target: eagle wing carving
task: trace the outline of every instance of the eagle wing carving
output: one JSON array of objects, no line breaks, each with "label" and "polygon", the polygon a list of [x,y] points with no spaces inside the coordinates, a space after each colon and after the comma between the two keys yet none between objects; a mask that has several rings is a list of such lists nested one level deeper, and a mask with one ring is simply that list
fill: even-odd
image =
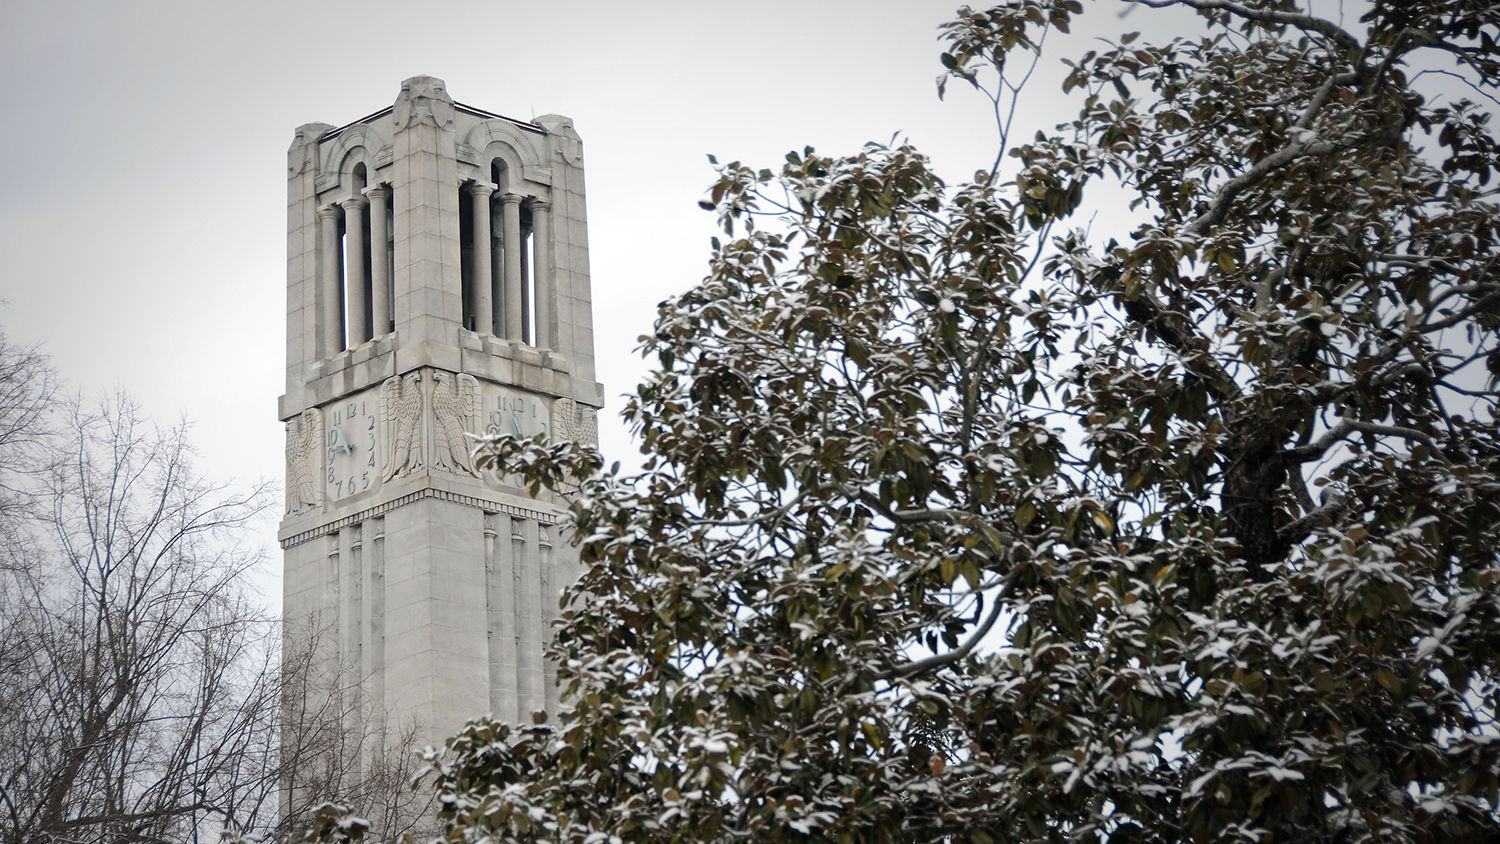
[{"label": "eagle wing carving", "polygon": [[395,477],[403,477],[422,468],[424,464],[421,434],[422,408],[421,371],[414,371],[402,376],[390,377],[381,386],[382,416],[386,430],[385,441],[389,443],[383,480],[388,481]]},{"label": "eagle wing carving", "polygon": [[466,374],[455,375],[442,371],[434,371],[433,406],[436,425],[434,444],[435,448],[433,468],[477,477],[470,454],[470,443],[466,435],[474,423],[477,380]]},{"label": "eagle wing carving", "polygon": [[286,459],[287,463],[286,514],[293,515],[318,506],[318,474],[321,467],[322,425],[321,412],[316,408],[308,408],[299,416],[287,422]]},{"label": "eagle wing carving", "polygon": [[555,433],[554,441],[561,442],[569,441],[587,445],[598,445],[597,416],[594,408],[579,404],[571,398],[565,397],[555,400],[552,410],[552,429]]}]

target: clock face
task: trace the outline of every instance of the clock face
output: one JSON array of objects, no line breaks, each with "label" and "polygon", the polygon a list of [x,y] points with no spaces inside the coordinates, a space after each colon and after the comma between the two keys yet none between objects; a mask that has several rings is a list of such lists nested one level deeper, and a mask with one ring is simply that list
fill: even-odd
[{"label": "clock face", "polygon": [[334,502],[379,489],[381,479],[379,451],[379,401],[377,395],[367,391],[340,401],[325,410],[325,441],[326,461],[325,495]]},{"label": "clock face", "polygon": [[531,393],[497,387],[485,391],[483,414],[486,427],[497,429],[501,433],[527,438],[540,434],[547,434],[550,421],[550,407],[547,400]]},{"label": "clock face", "polygon": [[[511,387],[485,384],[481,388],[482,411],[480,419],[485,430],[526,438],[550,434],[551,414],[551,399]],[[493,472],[485,472],[485,482],[490,486],[512,489],[522,488],[524,484],[518,476],[500,476]]]}]

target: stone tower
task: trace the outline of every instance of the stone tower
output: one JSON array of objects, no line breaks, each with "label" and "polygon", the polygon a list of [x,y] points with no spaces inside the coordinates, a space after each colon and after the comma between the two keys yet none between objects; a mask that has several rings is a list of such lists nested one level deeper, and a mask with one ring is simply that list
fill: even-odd
[{"label": "stone tower", "polygon": [[577,575],[576,553],[558,527],[562,509],[553,497],[531,498],[513,479],[475,470],[465,435],[497,426],[506,432],[594,440],[603,391],[595,378],[581,142],[569,119],[553,114],[522,122],[454,102],[435,77],[405,80],[394,105],[343,127],[309,123],[299,128],[289,152],[286,392],[278,406],[287,434],[286,509],[279,536],[284,552],[288,659],[312,666],[303,684],[303,712],[336,713],[346,731],[372,734],[399,724],[413,729],[420,743],[440,744],[467,720],[488,712],[503,720],[529,722],[531,711],[557,709],[553,667],[542,658],[561,588]]}]

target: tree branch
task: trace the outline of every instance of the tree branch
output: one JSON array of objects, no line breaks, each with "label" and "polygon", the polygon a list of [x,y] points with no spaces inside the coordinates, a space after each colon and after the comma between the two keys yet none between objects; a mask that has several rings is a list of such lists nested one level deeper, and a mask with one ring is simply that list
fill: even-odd
[{"label": "tree branch", "polygon": [[880,676],[881,680],[901,679],[943,667],[966,657],[994,625],[1004,604],[997,596],[987,616],[966,642],[955,650],[914,661],[894,669]]},{"label": "tree branch", "polygon": [[1336,492],[1329,495],[1322,505],[1277,530],[1278,539],[1283,542],[1293,544],[1302,540],[1312,531],[1314,525],[1326,517],[1330,517],[1343,508],[1347,500],[1345,495]]},{"label": "tree branch", "polygon": [[1307,31],[1314,31],[1326,36],[1344,50],[1359,49],[1363,46],[1359,40],[1332,22],[1321,18],[1299,13],[1253,9],[1239,3],[1226,0],[1134,0],[1144,5],[1155,8],[1183,5],[1202,11],[1216,10],[1228,12],[1238,17],[1263,23],[1283,24]]},{"label": "tree branch", "polygon": [[1432,447],[1437,446],[1434,440],[1429,434],[1415,429],[1347,419],[1342,419],[1339,424],[1331,428],[1312,444],[1289,450],[1286,455],[1297,463],[1303,463],[1318,459],[1330,448],[1354,431],[1393,436],[1416,441]]}]

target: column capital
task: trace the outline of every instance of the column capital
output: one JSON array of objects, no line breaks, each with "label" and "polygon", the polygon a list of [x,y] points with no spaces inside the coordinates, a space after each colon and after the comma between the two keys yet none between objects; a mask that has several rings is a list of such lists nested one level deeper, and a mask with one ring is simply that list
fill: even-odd
[{"label": "column capital", "polygon": [[361,210],[369,204],[368,200],[363,196],[352,196],[337,203],[342,206],[347,212],[351,212]]},{"label": "column capital", "polygon": [[551,209],[551,205],[550,200],[540,197],[530,197],[527,203],[528,207],[534,210],[547,211]]},{"label": "column capital", "polygon": [[340,218],[344,213],[343,209],[337,204],[331,204],[318,209],[317,213],[320,219],[328,220]]},{"label": "column capital", "polygon": [[486,197],[492,194],[498,188],[495,184],[477,179],[469,181],[471,192],[480,197]]},{"label": "column capital", "polygon": [[525,198],[523,195],[514,193],[504,193],[499,196],[500,202],[504,204],[515,204],[519,205]]},{"label": "column capital", "polygon": [[373,198],[374,197],[389,198],[391,194],[391,188],[389,184],[383,183],[377,183],[362,190],[362,194],[367,197]]}]

